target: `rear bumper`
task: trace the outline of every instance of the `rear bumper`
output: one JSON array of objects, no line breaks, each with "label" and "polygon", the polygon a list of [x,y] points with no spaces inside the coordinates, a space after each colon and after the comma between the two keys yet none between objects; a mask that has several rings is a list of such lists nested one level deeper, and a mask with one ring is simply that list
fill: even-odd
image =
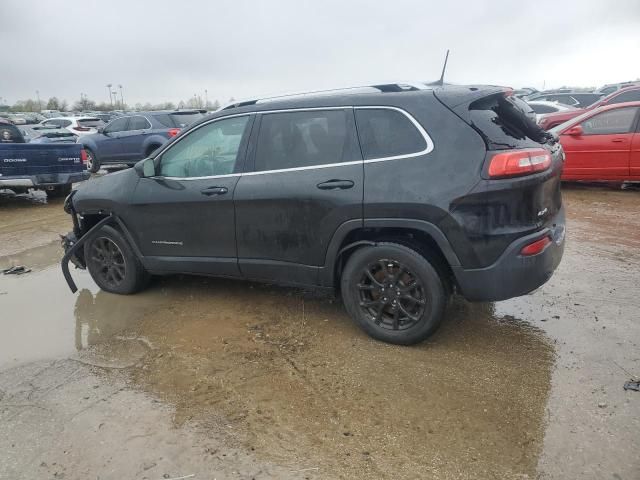
[{"label": "rear bumper", "polygon": [[[514,241],[492,265],[479,269],[465,269],[459,265],[452,268],[462,295],[469,301],[499,301],[527,294],[547,282],[560,262],[563,254],[565,242],[565,215],[563,207],[558,213],[549,227]],[[547,235],[551,235],[552,241],[541,253],[531,256],[523,256],[519,253],[524,246]]]},{"label": "rear bumper", "polygon": [[0,177],[0,187],[5,188],[19,187],[26,188],[45,188],[48,186],[72,184],[90,179],[90,173],[86,171],[82,172],[52,174],[45,174],[30,176]]}]

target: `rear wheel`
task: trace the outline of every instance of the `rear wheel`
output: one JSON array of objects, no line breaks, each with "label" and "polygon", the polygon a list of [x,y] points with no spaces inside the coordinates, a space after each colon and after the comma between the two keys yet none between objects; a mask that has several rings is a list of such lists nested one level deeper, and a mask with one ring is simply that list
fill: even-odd
[{"label": "rear wheel", "polygon": [[91,149],[85,147],[86,155],[87,153],[86,166],[88,171],[92,173],[95,173],[99,171],[100,167],[100,163]]},{"label": "rear wheel", "polygon": [[149,276],[128,243],[120,232],[112,227],[104,225],[94,237],[85,244],[84,252],[87,269],[98,286],[103,290],[114,293],[123,294],[129,294],[137,292],[146,286]]},{"label": "rear wheel", "polygon": [[436,269],[428,260],[415,251],[402,245],[391,243],[381,243],[376,246],[362,248],[353,253],[348,261],[341,278],[341,291],[346,309],[352,318],[372,337],[386,342],[405,345],[415,344],[427,338],[438,328],[442,321],[448,296],[447,291]]}]

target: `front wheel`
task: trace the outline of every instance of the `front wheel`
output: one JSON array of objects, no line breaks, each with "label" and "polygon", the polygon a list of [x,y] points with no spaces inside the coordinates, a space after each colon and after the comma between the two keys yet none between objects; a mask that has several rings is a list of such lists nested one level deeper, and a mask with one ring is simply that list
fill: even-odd
[{"label": "front wheel", "polygon": [[121,233],[113,227],[105,225],[84,245],[84,256],[87,268],[93,279],[101,289],[112,293],[123,294],[129,294],[137,292],[146,286],[149,276],[130,246]]},{"label": "front wheel", "polygon": [[448,293],[438,272],[427,259],[415,251],[402,245],[391,243],[380,243],[375,246],[361,248],[352,254],[347,263],[341,278],[341,291],[346,309],[352,318],[373,338],[394,344],[409,345],[420,342],[432,334],[442,322],[448,297]]}]

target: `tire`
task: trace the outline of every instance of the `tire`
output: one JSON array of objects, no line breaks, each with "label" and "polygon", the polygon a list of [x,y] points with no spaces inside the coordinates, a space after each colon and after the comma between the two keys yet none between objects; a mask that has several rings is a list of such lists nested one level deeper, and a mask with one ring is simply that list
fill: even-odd
[{"label": "tire", "polygon": [[71,193],[72,189],[71,183],[66,185],[60,185],[56,186],[51,190],[47,190],[45,191],[48,198],[63,198],[67,196]]},{"label": "tire", "polygon": [[87,154],[87,163],[86,161],[87,170],[92,173],[97,173],[100,169],[101,165],[94,152],[90,148],[84,147]]},{"label": "tire", "polygon": [[392,243],[380,243],[375,246],[368,246],[356,250],[348,260],[341,277],[341,292],[346,310],[365,332],[375,339],[394,344],[409,345],[423,341],[438,329],[443,319],[448,299],[448,291],[436,268],[424,257],[415,251],[403,245]]},{"label": "tire", "polygon": [[138,292],[148,284],[149,276],[123,235],[113,227],[105,225],[85,244],[84,253],[87,268],[93,279],[100,288],[108,292],[120,294],[130,294]]}]

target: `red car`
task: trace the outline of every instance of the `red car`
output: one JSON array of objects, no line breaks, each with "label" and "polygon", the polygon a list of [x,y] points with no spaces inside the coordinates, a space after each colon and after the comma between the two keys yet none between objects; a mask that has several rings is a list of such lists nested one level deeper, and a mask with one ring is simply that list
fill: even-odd
[{"label": "red car", "polygon": [[541,116],[538,122],[540,126],[546,130],[550,129],[584,113],[606,105],[618,104],[628,102],[640,101],[640,86],[635,86],[621,89],[585,108],[547,114]]},{"label": "red car", "polygon": [[620,181],[640,181],[640,101],[626,103],[610,105],[588,111],[570,121],[551,129],[550,132],[558,135],[566,157],[561,180]]}]

